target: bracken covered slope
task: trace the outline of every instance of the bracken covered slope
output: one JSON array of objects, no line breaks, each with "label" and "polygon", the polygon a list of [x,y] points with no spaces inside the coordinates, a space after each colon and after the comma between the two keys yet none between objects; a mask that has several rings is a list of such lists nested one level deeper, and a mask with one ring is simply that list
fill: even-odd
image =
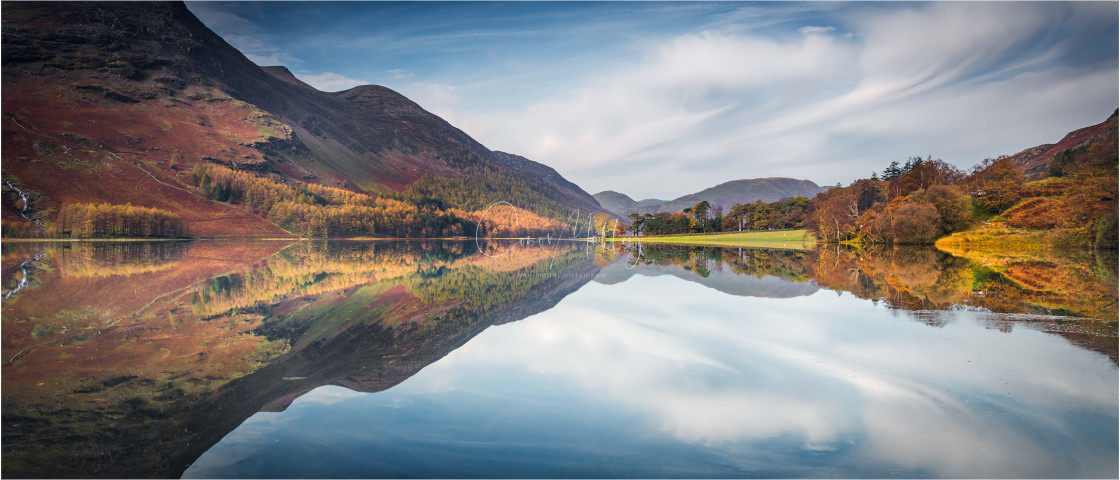
[{"label": "bracken covered slope", "polygon": [[[483,166],[500,169],[502,182],[532,186],[526,201],[548,202],[554,212],[565,208],[601,211],[585,192],[569,182],[528,177],[551,169],[527,160],[514,162],[489,150],[458,129],[384,86],[365,86],[337,93],[319,92],[295,78],[285,67],[258,67],[200,22],[182,3],[46,3],[16,2],[3,4],[3,178],[34,195],[37,212],[45,219],[69,202],[98,202],[154,206],[182,215],[192,235],[279,235],[285,232],[248,212],[198,197],[187,177],[195,162],[217,163],[287,182],[309,182],[377,194],[395,194],[425,176],[431,181],[462,177]],[[5,220],[17,215],[12,208],[4,208]],[[517,205],[534,211],[534,204]]]}]

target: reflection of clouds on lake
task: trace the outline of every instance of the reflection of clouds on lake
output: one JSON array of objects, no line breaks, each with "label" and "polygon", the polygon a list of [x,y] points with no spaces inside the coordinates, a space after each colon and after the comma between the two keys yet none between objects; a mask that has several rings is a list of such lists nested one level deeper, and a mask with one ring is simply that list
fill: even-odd
[{"label": "reflection of clouds on lake", "polygon": [[302,417],[293,410],[292,413],[258,412],[249,417],[237,428],[221,440],[221,448],[211,448],[200,457],[183,473],[182,478],[212,478],[216,472],[221,472],[242,463],[246,458],[250,458],[275,441],[275,432],[287,430],[292,423],[297,423]]},{"label": "reflection of clouds on lake", "polygon": [[300,397],[296,401],[303,402],[314,403],[324,405],[333,405],[352,398],[361,397],[362,393],[351,390],[347,388],[333,385],[329,385],[317,388]]},{"label": "reflection of clouds on lake", "polygon": [[1008,333],[983,328],[970,312],[957,312],[947,325],[936,329],[847,295],[821,291],[805,302],[723,296],[702,287],[665,278],[636,277],[616,286],[589,284],[551,310],[520,322],[490,329],[427,370],[410,388],[424,388],[416,383],[452,381],[464,371],[491,365],[522,365],[531,374],[565,378],[603,399],[643,412],[654,427],[682,441],[716,446],[796,436],[804,450],[827,451],[854,449],[847,461],[933,472],[939,476],[1032,476],[1053,474],[1112,475],[1115,471],[1081,470],[1073,453],[1098,452],[1101,458],[1115,458],[1115,427],[1094,438],[1071,430],[1069,425],[1097,419],[1116,423],[1117,371],[1103,355],[1076,348],[1060,337],[1024,329]]}]

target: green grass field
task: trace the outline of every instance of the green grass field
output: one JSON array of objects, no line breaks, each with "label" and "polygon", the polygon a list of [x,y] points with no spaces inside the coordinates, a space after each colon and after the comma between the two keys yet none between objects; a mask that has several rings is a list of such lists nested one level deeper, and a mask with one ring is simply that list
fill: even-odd
[{"label": "green grass field", "polygon": [[805,230],[789,230],[785,231],[768,231],[714,234],[675,235],[607,238],[607,242],[629,243],[639,241],[645,244],[662,244],[708,246],[772,248],[794,249],[803,250],[811,249],[815,243],[815,238]]}]

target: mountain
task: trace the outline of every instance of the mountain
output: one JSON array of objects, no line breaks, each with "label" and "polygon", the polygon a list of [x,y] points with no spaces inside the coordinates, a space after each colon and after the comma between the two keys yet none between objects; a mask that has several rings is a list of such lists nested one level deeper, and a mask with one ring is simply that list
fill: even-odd
[{"label": "mountain", "polygon": [[[491,151],[465,133],[396,92],[381,86],[363,86],[335,93],[320,92],[299,80],[285,67],[258,67],[203,24],[181,3],[132,2],[110,3],[18,3],[5,4],[3,19],[3,116],[4,180],[31,195],[35,209],[44,220],[71,203],[103,203],[155,207],[180,215],[194,236],[237,235],[287,235],[265,219],[269,213],[209,200],[192,184],[191,169],[197,163],[218,164],[287,184],[314,183],[380,196],[427,201],[468,211],[503,200],[547,217],[561,220],[572,211],[602,211],[589,195],[551,169],[530,160]],[[472,178],[488,178],[487,191],[456,195],[455,190]],[[4,221],[19,219],[17,210],[4,208]],[[424,179],[424,192],[411,192],[408,188]]]},{"label": "mountain", "polygon": [[646,199],[636,202],[627,195],[617,192],[608,190],[592,195],[602,207],[610,211],[623,216],[635,211],[640,207],[656,206],[666,201],[657,199]]},{"label": "mountain", "polygon": [[298,79],[287,67],[281,66],[266,66],[261,67],[265,72],[281,80],[294,85],[315,90],[312,86]]},{"label": "mountain", "polygon": [[1099,144],[1115,143],[1118,135],[1118,116],[1120,108],[1111,114],[1106,120],[1098,124],[1069,132],[1057,144],[1045,144],[1023,150],[1011,156],[1012,160],[1023,169],[1026,176],[1030,179],[1039,179],[1049,176],[1052,162],[1063,152],[1068,150],[1073,151]]},{"label": "mountain", "polygon": [[601,192],[595,195],[601,206],[623,217],[635,211],[639,213],[677,212],[706,200],[713,206],[722,206],[725,211],[735,204],[749,203],[758,200],[769,203],[796,196],[814,197],[818,193],[825,191],[829,187],[821,187],[811,181],[780,177],[734,180],[691,194],[683,196],[671,201],[649,200],[635,202],[627,196],[618,192],[608,191]]}]

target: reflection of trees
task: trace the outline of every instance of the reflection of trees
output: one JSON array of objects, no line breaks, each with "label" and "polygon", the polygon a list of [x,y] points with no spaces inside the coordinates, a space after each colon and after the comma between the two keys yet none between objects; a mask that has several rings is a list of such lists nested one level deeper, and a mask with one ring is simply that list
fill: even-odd
[{"label": "reflection of trees", "polygon": [[872,252],[830,246],[809,254],[808,268],[815,282],[832,289],[848,291],[863,299],[884,300],[895,308],[911,310],[950,308],[954,305],[966,305],[1003,313],[1032,313],[1065,316],[1116,319],[1116,289],[1107,283],[1097,280],[1080,266],[1053,261],[1020,261],[1009,263],[999,271],[969,261],[964,258],[921,247],[894,247]]},{"label": "reflection of trees", "polygon": [[703,277],[713,272],[727,269],[738,275],[747,275],[759,278],[770,276],[788,279],[794,282],[805,282],[809,280],[804,266],[805,252],[779,249],[711,247],[698,246],[614,244],[614,257],[628,257],[629,261],[650,265],[674,265],[694,272]]},{"label": "reflection of trees", "polygon": [[942,253],[934,249],[909,247],[887,248],[874,252],[854,250],[832,246],[810,253],[807,264],[813,278],[819,284],[833,289],[849,291],[861,298],[882,300],[892,307],[911,310],[928,309],[943,309],[955,304],[965,304],[972,295],[973,275],[971,264],[966,260]]},{"label": "reflection of trees", "polygon": [[[181,260],[186,249],[187,242],[170,241],[172,242],[120,242],[25,244],[24,249],[29,247],[42,250],[45,254],[43,260],[48,262],[63,275],[75,277],[106,277],[116,275],[132,275],[168,269]],[[16,249],[21,248],[17,243]]]},{"label": "reflection of trees", "polygon": [[[149,246],[149,258],[182,258],[174,267],[130,277],[97,278],[133,295],[141,310],[123,323],[99,306],[97,323],[47,323],[29,318],[73,316],[92,308],[80,305],[87,297],[70,298],[62,314],[40,294],[21,297],[5,313],[5,360],[24,347],[31,349],[5,368],[4,474],[39,476],[178,476],[185,465],[252,413],[283,396],[293,397],[320,384],[335,383],[366,390],[397,383],[494,323],[516,320],[548,307],[592,277],[585,253],[581,249],[520,247],[497,249],[509,253],[494,257],[477,254],[474,243],[408,242],[380,243],[299,243],[261,260],[250,256],[236,267],[210,261],[215,255],[255,250],[253,246],[194,244],[186,254]],[[131,249],[111,249],[90,254],[109,264],[115,258],[128,262]],[[72,277],[46,274],[40,291],[52,291]],[[37,338],[28,334],[34,322],[52,327]],[[204,275],[182,287],[170,280],[192,278],[193,271]],[[58,362],[82,353],[80,364]]]},{"label": "reflection of trees", "polygon": [[[1086,266],[1057,259],[1005,262],[1002,271],[929,248],[913,247],[868,251],[829,246],[807,254],[805,265],[812,278],[820,285],[837,290],[848,291],[861,298],[883,301],[892,308],[923,311],[913,317],[930,325],[943,326],[947,320],[947,316],[928,312],[965,306],[1001,313],[1074,317],[1067,319],[1032,317],[1030,321],[1044,330],[1060,334],[1078,344],[1106,354],[1115,362],[1117,358],[1116,328],[1117,298],[1114,275],[1103,274],[1111,283],[1087,274]],[[1003,317],[988,321],[991,328],[1009,332],[1014,324]],[[1082,321],[1076,317],[1090,317]]]}]

